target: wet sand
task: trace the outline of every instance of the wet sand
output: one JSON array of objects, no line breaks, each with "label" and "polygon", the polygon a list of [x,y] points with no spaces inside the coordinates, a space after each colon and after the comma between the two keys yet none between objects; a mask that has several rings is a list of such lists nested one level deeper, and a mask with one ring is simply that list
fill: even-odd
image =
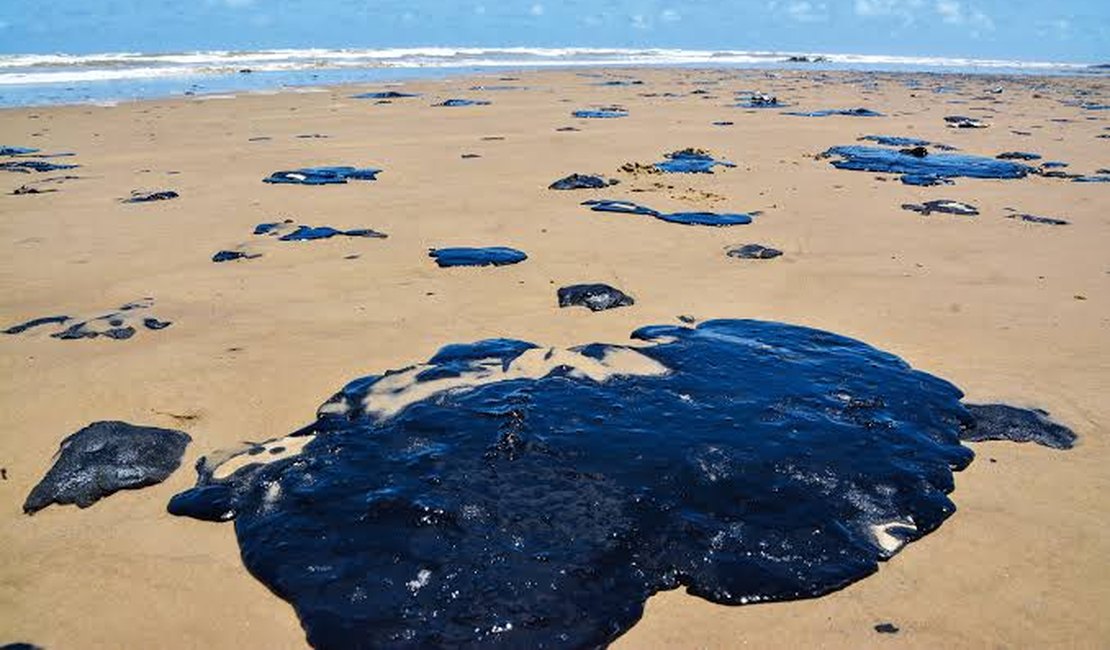
[{"label": "wet sand", "polygon": [[[0,554],[0,643],[25,640],[47,648],[303,648],[303,634],[291,608],[245,572],[232,527],[167,516],[168,497],[194,483],[194,459],[213,450],[287,434],[311,419],[317,406],[349,379],[425,359],[443,344],[506,336],[563,347],[593,341],[621,343],[640,325],[677,322],[677,316],[781,320],[856,337],[956,384],[973,400],[1043,407],[1081,436],[1069,453],[1009,443],[972,443],[978,459],[956,477],[956,515],[862,581],[820,600],[740,607],[719,607],[675,590],[649,600],[643,620],[614,647],[865,647],[896,642],[917,647],[1102,647],[1110,642],[1107,514],[1110,363],[1110,222],[1106,185],[1032,176],[1018,180],[957,179],[952,187],[909,187],[889,175],[838,170],[814,155],[869,133],[918,137],[980,155],[1029,150],[1088,174],[1109,166],[1106,113],[1063,104],[1082,90],[1106,104],[1108,84],[1100,79],[959,77],[678,70],[618,70],[598,78],[560,71],[412,83],[399,88],[424,95],[383,104],[348,97],[376,86],[315,92],[0,111],[0,144],[73,152],[80,169],[40,174],[0,173],[0,327],[47,315],[93,316],[150,296],[152,314],[174,325],[125,340],[56,341],[46,328],[0,338],[1,524],[6,533]],[[86,510],[53,506],[29,518],[19,508],[64,437],[92,421],[108,419],[184,430],[193,437],[183,467],[160,486],[114,495]],[[645,217],[591,212],[579,202],[597,198],[625,199],[663,210],[763,211],[752,224],[725,228],[682,226]],[[617,171],[626,162],[650,163],[684,147],[703,147],[738,166],[708,175],[633,175]],[[267,185],[260,180],[275,171],[319,164],[383,168],[378,180],[319,187]],[[436,268],[428,248],[505,245],[528,252],[527,261],[502,268]],[[609,283],[635,297],[636,305],[603,312],[557,308],[556,288],[587,281]],[[251,235],[255,224],[288,219],[300,224],[383,231],[390,237],[288,242]],[[799,110],[868,107],[886,117],[796,117],[730,106],[737,90],[770,92]],[[604,190],[551,191],[546,185],[573,172],[598,173],[623,182]],[[918,215],[900,205],[948,198],[975,204],[980,216]],[[755,242],[785,251],[774,260],[737,260],[725,255],[727,247]],[[77,175],[47,194],[11,196],[24,183],[65,174]],[[181,198],[148,204],[120,204],[134,190],[176,190]],[[629,109],[628,118],[578,120],[571,111],[616,105]],[[212,254],[243,244],[262,258],[213,264]],[[1058,227],[1006,219],[1006,208],[1072,222]],[[971,115],[992,124],[986,129],[946,129],[945,115]],[[431,107],[454,97],[490,100],[489,106]],[[597,86],[615,74],[642,79],[643,86]],[[474,84],[523,86],[518,90],[469,91]],[[897,624],[898,635],[876,634],[874,624]]]}]

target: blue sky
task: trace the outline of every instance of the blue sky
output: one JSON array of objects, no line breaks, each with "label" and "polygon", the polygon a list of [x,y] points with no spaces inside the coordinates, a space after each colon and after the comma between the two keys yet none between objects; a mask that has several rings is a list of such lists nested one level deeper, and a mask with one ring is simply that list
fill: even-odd
[{"label": "blue sky", "polygon": [[0,0],[0,52],[18,53],[134,51],[151,52],[288,47],[352,47],[365,48],[440,45],[497,46],[589,46],[808,51],[1098,62],[1110,61],[1110,0],[460,0]]}]

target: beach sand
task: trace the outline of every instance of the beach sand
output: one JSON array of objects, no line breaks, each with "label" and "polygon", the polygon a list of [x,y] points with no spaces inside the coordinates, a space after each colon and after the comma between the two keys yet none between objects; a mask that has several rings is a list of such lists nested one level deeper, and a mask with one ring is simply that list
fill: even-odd
[{"label": "beach sand", "polygon": [[[1082,89],[1107,98],[1105,79],[955,77],[848,73],[621,69],[596,78],[558,71],[409,83],[401,88],[424,96],[381,104],[348,97],[369,87],[216,98],[191,97],[100,106],[25,108],[0,111],[0,143],[75,153],[80,169],[46,174],[0,173],[0,326],[52,314],[91,316],[151,296],[150,313],[174,325],[126,340],[56,341],[47,328],[0,338],[0,530],[0,642],[28,641],[46,648],[300,648],[306,642],[292,608],[245,571],[232,527],[167,515],[167,499],[195,482],[194,460],[214,450],[283,435],[312,420],[316,407],[349,379],[426,359],[442,345],[504,335],[561,347],[594,341],[621,342],[639,325],[677,322],[675,317],[769,319],[821,328],[864,340],[962,388],[971,402],[996,401],[1045,408],[1081,437],[1072,452],[1003,442],[972,444],[978,459],[955,478],[957,513],[937,531],[910,545],[871,577],[821,599],[744,607],[717,606],[675,590],[652,597],[641,620],[614,648],[923,647],[1105,647],[1110,644],[1110,535],[1107,531],[1110,448],[1110,217],[1107,186],[1034,176],[1013,181],[960,179],[952,187],[909,187],[889,175],[838,170],[814,155],[867,134],[915,136],[987,156],[1010,150],[1033,151],[1085,174],[1110,165],[1107,113],[1062,104]],[[60,440],[92,421],[110,419],[180,429],[194,437],[181,469],[159,486],[116,494],[85,510],[53,506],[31,517],[21,513],[22,500],[49,467]],[[751,225],[726,228],[680,226],[642,217],[590,212],[578,203],[589,198],[624,198],[662,210],[764,211]],[[685,146],[706,148],[738,165],[711,175],[629,175],[617,171],[624,162],[651,163]],[[320,188],[260,183],[272,171],[311,165],[353,165],[383,168],[379,180]],[[503,268],[439,269],[425,254],[429,247],[507,245],[528,252],[527,262]],[[287,243],[250,234],[255,224],[288,218],[302,224],[382,230],[389,238]],[[636,305],[598,313],[556,307],[558,286],[604,281],[636,297]],[[731,107],[735,90],[768,91],[802,110],[867,106],[887,116],[809,118]],[[907,212],[900,204],[941,198],[971,202],[982,211],[978,218]],[[600,173],[623,181],[607,190],[550,191],[546,185],[572,172]],[[774,246],[785,255],[766,262],[728,258],[724,248],[745,242]],[[10,196],[23,183],[64,174],[78,175],[49,194]],[[576,120],[570,111],[614,104],[630,110],[626,119]],[[178,191],[179,200],[133,205],[117,201],[136,189]],[[262,258],[214,265],[212,254],[248,242]],[[1069,220],[1070,226],[1046,226],[1005,218],[1006,209]],[[983,118],[987,129],[946,129],[942,117],[956,113]],[[490,106],[431,107],[449,96],[488,99]],[[642,79],[644,85],[608,87],[595,84],[618,74]],[[901,629],[897,635],[876,634],[872,626],[888,621]],[[469,91],[474,84],[522,86],[516,90]],[[1005,92],[973,100],[997,84]]]}]

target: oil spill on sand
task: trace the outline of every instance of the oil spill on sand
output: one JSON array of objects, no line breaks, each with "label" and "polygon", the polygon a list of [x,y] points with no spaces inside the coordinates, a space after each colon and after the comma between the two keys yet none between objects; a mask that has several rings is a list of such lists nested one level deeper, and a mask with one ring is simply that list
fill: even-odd
[{"label": "oil spill on sand", "polygon": [[833,147],[820,154],[821,158],[837,158],[830,162],[835,168],[848,170],[905,174],[917,177],[950,178],[961,177],[987,179],[1022,179],[1033,170],[1026,165],[994,158],[961,154],[925,152],[922,156],[918,150],[898,150],[873,146],[854,145]]},{"label": "oil spill on sand", "polygon": [[496,339],[444,347],[428,362],[352,381],[320,407],[315,422],[289,436],[198,463],[198,485],[171,500],[170,513],[213,521],[234,520],[244,562],[251,573],[294,607],[312,645],[318,648],[427,647],[603,647],[636,623],[650,594],[679,587],[716,603],[739,604],[818,597],[867,576],[906,544],[934,530],[956,509],[946,495],[954,488],[953,475],[974,458],[959,437],[975,424],[956,387],[861,342],[810,328],[750,320],[717,320],[690,327],[651,326],[633,332],[643,347],[591,344],[568,350],[546,349],[520,340]]},{"label": "oil spill on sand", "polygon": [[592,211],[649,216],[666,222],[684,225],[715,226],[719,227],[750,224],[754,216],[760,215],[758,211],[743,213],[688,212],[663,213],[648,207],[626,201],[602,199],[584,201],[582,205],[590,206]]},{"label": "oil spill on sand", "polygon": [[516,264],[527,259],[527,254],[522,251],[508,247],[498,246],[491,247],[460,247],[433,249],[429,250],[429,256],[433,258],[439,267],[474,266],[500,266]]},{"label": "oil spill on sand", "polygon": [[160,483],[179,467],[183,453],[191,438],[183,432],[160,428],[140,426],[118,421],[95,422],[62,440],[54,464],[39,483],[32,489],[23,506],[25,514],[32,514],[52,504],[75,504],[81,508],[87,508],[103,498],[123,489],[135,489]]}]

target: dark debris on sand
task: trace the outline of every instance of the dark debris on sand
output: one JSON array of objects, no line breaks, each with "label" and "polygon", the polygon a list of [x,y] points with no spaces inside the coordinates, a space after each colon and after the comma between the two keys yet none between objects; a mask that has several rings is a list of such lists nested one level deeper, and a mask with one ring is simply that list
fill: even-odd
[{"label": "dark debris on sand", "polygon": [[24,184],[12,191],[11,194],[16,196],[23,195],[43,194],[44,193],[57,192],[58,190],[53,188],[47,189],[40,189],[32,185]]},{"label": "dark debris on sand", "polygon": [[906,185],[915,186],[922,186],[927,187],[943,185],[953,185],[954,181],[950,178],[942,176],[927,174],[905,174],[900,177],[900,182]]},{"label": "dark debris on sand", "polygon": [[627,201],[602,199],[584,201],[581,205],[590,206],[592,211],[625,214],[649,216],[666,222],[684,225],[709,226],[721,227],[750,224],[758,212],[742,213],[690,212],[663,213],[648,207]]},{"label": "dark debris on sand", "polygon": [[16,146],[0,145],[0,156],[19,156],[36,153],[40,149],[34,148]]},{"label": "dark debris on sand", "polygon": [[396,99],[418,97],[418,94],[407,93],[390,90],[392,91],[370,92],[362,93],[350,96],[354,99],[374,99],[381,100]]},{"label": "dark debris on sand", "polygon": [[179,467],[184,451],[191,438],[183,432],[152,427],[138,426],[118,421],[95,422],[64,439],[61,444],[54,464],[39,483],[32,489],[23,506],[24,513],[33,514],[51,504],[75,504],[81,508],[87,508],[99,500],[123,489],[134,489],[160,483]]},{"label": "dark debris on sand", "polygon": [[975,118],[964,116],[945,116],[944,120],[949,128],[956,128],[963,129],[970,128],[977,129],[986,128],[990,125]]},{"label": "dark debris on sand", "polygon": [[740,107],[747,108],[778,108],[788,106],[775,96],[764,93],[752,93],[746,102],[737,105]]},{"label": "dark debris on sand", "polygon": [[276,171],[262,181],[271,184],[329,185],[338,184],[346,184],[348,180],[354,180],[375,181],[382,170],[373,168],[357,168],[350,166],[321,166],[288,170]]},{"label": "dark debris on sand", "polygon": [[552,183],[548,189],[557,190],[594,189],[599,189],[619,184],[620,181],[615,179],[608,179],[598,175],[594,175],[573,173]]},{"label": "dark debris on sand", "polygon": [[55,316],[50,316],[35,318],[20,324],[9,327],[1,333],[12,335],[20,334],[26,331],[43,325],[54,324],[60,324],[70,320],[70,316],[60,315]]},{"label": "dark debris on sand", "polygon": [[623,108],[615,107],[606,107],[608,108],[576,110],[571,113],[573,117],[581,119],[607,119],[627,117],[629,112]]},{"label": "dark debris on sand", "polygon": [[617,289],[607,284],[594,283],[592,284],[578,284],[559,288],[557,292],[558,303],[561,308],[573,306],[583,306],[595,312],[620,307],[633,305],[635,301],[632,297]]},{"label": "dark debris on sand", "polygon": [[955,178],[1020,179],[1035,171],[1030,167],[1020,163],[988,157],[950,153],[931,153],[921,145],[901,150],[875,146],[850,145],[833,147],[818,155],[819,159],[833,158],[830,162],[834,167],[845,170],[905,174],[918,179],[929,179]]},{"label": "dark debris on sand", "polygon": [[220,263],[242,259],[254,259],[262,256],[260,253],[249,253],[244,251],[222,250],[214,254],[211,261],[215,263]]},{"label": "dark debris on sand", "polygon": [[1049,413],[1041,409],[1026,409],[1003,404],[967,404],[966,408],[975,419],[961,431],[960,436],[962,440],[970,442],[997,440],[1006,440],[1019,443],[1034,442],[1040,445],[1061,450],[1072,449],[1077,439],[1076,434],[1070,429],[1049,419]]},{"label": "dark debris on sand", "polygon": [[80,166],[76,164],[62,164],[36,160],[20,160],[16,161],[10,161],[0,162],[0,171],[18,172],[19,173],[44,172],[73,169]]},{"label": "dark debris on sand", "polygon": [[51,334],[50,337],[62,340],[81,340],[101,337],[124,341],[135,335],[139,326],[149,330],[161,330],[171,325],[171,321],[164,321],[151,317],[146,317],[128,324],[127,320],[132,317],[128,312],[135,310],[148,308],[154,303],[150,298],[122,305],[118,310],[96,317],[83,320],[78,320],[69,316],[57,315],[36,318],[4,329],[0,333],[16,335],[48,325],[64,325],[64,328]]},{"label": "dark debris on sand", "polygon": [[436,107],[456,107],[481,106],[490,105],[492,102],[485,100],[479,100],[456,98],[452,98],[433,105]]},{"label": "dark debris on sand", "polygon": [[[871,346],[827,332],[761,321],[707,321],[696,326],[650,326],[633,332],[637,348],[593,343],[562,352],[507,338],[445,346],[428,362],[354,380],[321,405],[316,422],[292,436],[313,436],[296,456],[265,461],[294,437],[262,444],[256,461],[217,479],[219,464],[199,463],[197,486],[173,498],[169,512],[208,520],[234,520],[242,558],[250,573],[294,605],[311,645],[323,649],[359,647],[603,647],[635,624],[651,594],[680,587],[715,603],[738,605],[821,596],[866,577],[905,546],[938,528],[954,511],[954,474],[974,457],[959,441],[959,426],[969,418],[956,387]],[[606,378],[585,370],[632,354],[649,369]]]},{"label": "dark debris on sand", "polygon": [[713,168],[719,166],[728,168],[735,167],[735,164],[725,160],[718,160],[707,150],[693,148],[684,149],[664,154],[665,160],[654,164],[655,168],[665,173],[713,173]]},{"label": "dark debris on sand", "polygon": [[1008,214],[1006,218],[1019,220],[1031,223],[1046,225],[1060,226],[1061,225],[1070,225],[1069,221],[1063,219],[1026,214]]},{"label": "dark debris on sand", "polygon": [[179,198],[178,192],[172,190],[146,191],[141,191],[137,190],[132,192],[129,197],[121,200],[124,203],[139,203],[163,201]]},{"label": "dark debris on sand", "polygon": [[730,257],[744,259],[758,259],[762,260],[775,258],[784,255],[782,251],[777,249],[754,243],[728,248],[726,254]]},{"label": "dark debris on sand", "polygon": [[365,228],[342,230],[327,226],[311,226],[295,224],[290,218],[279,222],[271,222],[258,224],[252,234],[275,237],[280,241],[309,241],[327,239],[338,236],[381,239],[388,238],[387,234]]},{"label": "dark debris on sand", "polygon": [[785,115],[805,117],[822,117],[837,116],[860,117],[882,117],[883,114],[873,110],[865,108],[855,108],[851,109],[828,109],[805,112],[796,111],[782,113]]},{"label": "dark debris on sand", "polygon": [[513,248],[501,246],[491,247],[460,247],[432,249],[428,253],[440,267],[473,266],[500,266],[516,264],[527,259],[527,254],[522,251]]},{"label": "dark debris on sand", "polygon": [[935,200],[925,202],[921,204],[902,204],[902,208],[906,210],[917,212],[923,215],[928,215],[935,212],[966,216],[974,216],[979,215],[978,209],[974,206],[970,204],[952,200]]}]

